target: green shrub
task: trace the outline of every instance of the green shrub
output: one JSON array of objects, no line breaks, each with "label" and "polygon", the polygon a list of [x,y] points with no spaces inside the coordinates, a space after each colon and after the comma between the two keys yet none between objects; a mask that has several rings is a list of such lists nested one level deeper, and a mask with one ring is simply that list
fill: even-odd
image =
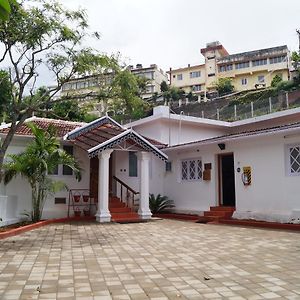
[{"label": "green shrub", "polygon": [[174,202],[173,200],[168,199],[168,197],[166,196],[161,196],[159,193],[156,197],[154,194],[150,194],[149,199],[149,207],[152,213],[153,214],[160,213],[166,211],[171,208],[175,207]]}]

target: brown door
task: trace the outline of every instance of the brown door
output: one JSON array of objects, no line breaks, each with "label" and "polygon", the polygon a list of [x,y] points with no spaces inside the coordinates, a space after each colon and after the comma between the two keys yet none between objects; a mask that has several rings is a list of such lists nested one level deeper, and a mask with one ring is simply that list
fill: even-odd
[{"label": "brown door", "polygon": [[94,198],[97,198],[98,196],[98,187],[99,165],[99,161],[98,157],[94,157],[90,159],[90,196]]},{"label": "brown door", "polygon": [[[99,161],[98,157],[95,157],[90,159],[90,193],[91,197],[96,198],[98,197],[98,187],[99,167]],[[109,161],[109,188],[110,194],[112,191],[112,181],[113,171],[113,167],[112,154]]]}]

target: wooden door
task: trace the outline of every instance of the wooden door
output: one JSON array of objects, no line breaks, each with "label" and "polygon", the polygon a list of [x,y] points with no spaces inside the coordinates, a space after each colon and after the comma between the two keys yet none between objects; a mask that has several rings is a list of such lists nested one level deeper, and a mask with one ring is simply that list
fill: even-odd
[{"label": "wooden door", "polygon": [[94,198],[97,198],[98,196],[98,185],[99,167],[99,161],[98,157],[94,157],[90,159],[90,196]]},{"label": "wooden door", "polygon": [[[95,157],[90,159],[90,196],[96,198],[98,197],[98,189],[99,165],[99,161],[98,157]],[[112,181],[113,171],[113,167],[112,154],[109,160],[109,192],[112,193]]]}]

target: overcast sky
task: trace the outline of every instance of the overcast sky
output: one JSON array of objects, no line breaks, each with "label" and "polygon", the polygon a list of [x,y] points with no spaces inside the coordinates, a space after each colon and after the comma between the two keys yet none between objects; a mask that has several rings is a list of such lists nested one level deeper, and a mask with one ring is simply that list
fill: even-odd
[{"label": "overcast sky", "polygon": [[100,41],[96,43],[92,42],[90,45],[106,53],[113,53],[120,52],[123,58],[130,64],[142,63],[144,65],[155,63],[165,70],[185,66],[189,63],[198,64],[203,62],[203,58],[199,51],[209,42],[219,40],[230,54],[286,44],[292,50],[298,49],[298,40],[295,29],[300,27],[300,0],[253,0],[249,1],[233,0],[216,0],[212,1],[190,0],[61,0],[64,5],[72,9],[80,7],[87,10],[91,30],[100,32],[102,37]]}]

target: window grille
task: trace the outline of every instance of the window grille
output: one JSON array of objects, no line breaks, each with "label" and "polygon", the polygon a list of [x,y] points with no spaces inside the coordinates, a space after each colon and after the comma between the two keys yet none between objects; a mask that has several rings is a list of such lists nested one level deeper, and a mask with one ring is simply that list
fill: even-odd
[{"label": "window grille", "polygon": [[183,160],[181,163],[181,177],[182,181],[197,181],[202,179],[202,163],[201,159],[189,159],[187,160]]}]

